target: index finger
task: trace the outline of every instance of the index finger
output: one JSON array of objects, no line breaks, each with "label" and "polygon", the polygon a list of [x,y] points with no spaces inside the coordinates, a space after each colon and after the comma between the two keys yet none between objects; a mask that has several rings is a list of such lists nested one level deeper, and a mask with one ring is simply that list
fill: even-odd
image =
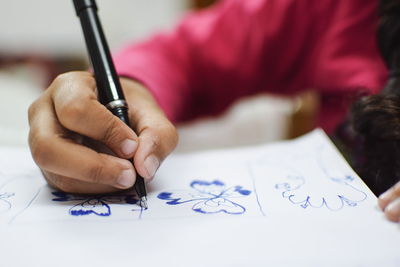
[{"label": "index finger", "polygon": [[72,131],[99,141],[104,144],[120,157],[127,158],[131,158],[137,147],[137,136],[132,129],[109,111],[106,107],[99,103],[96,93],[96,86],[94,78],[87,73],[73,72],[60,77],[55,85],[51,95],[54,102],[55,111],[60,122],[64,127]]},{"label": "index finger", "polygon": [[72,140],[65,129],[63,129],[54,116],[51,105],[45,99],[37,103],[38,108],[34,108],[34,116],[30,116],[30,123],[31,127],[29,137],[29,142],[34,161],[43,169],[49,172],[87,182],[105,184],[124,189],[130,187],[134,184],[136,175],[135,171],[131,162],[127,160],[105,154],[99,153]]}]

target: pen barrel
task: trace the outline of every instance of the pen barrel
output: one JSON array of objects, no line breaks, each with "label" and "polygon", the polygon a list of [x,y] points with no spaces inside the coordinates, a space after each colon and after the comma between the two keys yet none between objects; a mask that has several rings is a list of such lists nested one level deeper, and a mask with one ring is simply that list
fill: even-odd
[{"label": "pen barrel", "polygon": [[135,190],[140,198],[146,196],[147,196],[146,188],[144,180],[140,175],[138,175],[134,186]]},{"label": "pen barrel", "polygon": [[[110,103],[117,100],[125,100],[120,82],[113,63],[111,55],[97,12],[97,7],[94,0],[73,0],[78,17],[79,16],[86,43],[86,45],[90,58],[95,76],[99,100],[102,104],[107,106]],[[124,108],[127,108],[126,104]]]},{"label": "pen barrel", "polygon": [[[113,114],[119,118],[129,126],[130,126],[128,114],[128,106],[125,100],[120,82],[115,70],[110,51],[99,19],[97,13],[97,6],[94,0],[73,0],[76,12],[80,20],[88,52],[92,65],[96,81],[99,101],[109,109]],[[134,187],[140,199],[146,195],[146,189],[144,179],[138,174]]]}]

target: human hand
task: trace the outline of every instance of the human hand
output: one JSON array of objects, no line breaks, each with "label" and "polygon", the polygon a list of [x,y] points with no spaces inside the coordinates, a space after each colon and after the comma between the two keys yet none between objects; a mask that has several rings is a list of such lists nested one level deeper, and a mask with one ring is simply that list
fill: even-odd
[{"label": "human hand", "polygon": [[400,222],[400,182],[396,184],[385,192],[386,193],[381,194],[378,200],[378,203],[380,207],[384,212],[387,218],[391,221],[396,222]]},{"label": "human hand", "polygon": [[[127,101],[129,105],[129,116],[132,129],[126,125],[98,102],[96,92],[96,85],[93,75],[87,72],[70,72],[57,77],[46,91],[29,108],[29,122],[30,126],[29,143],[33,158],[44,174],[49,184],[65,192],[78,193],[107,193],[129,188],[134,184],[137,172],[148,181],[153,177],[161,162],[176,146],[178,139],[176,129],[168,120],[151,95],[141,84],[126,78],[121,78],[121,84]],[[92,144],[101,144],[115,154],[104,153]],[[134,158],[134,168],[129,159]]]}]

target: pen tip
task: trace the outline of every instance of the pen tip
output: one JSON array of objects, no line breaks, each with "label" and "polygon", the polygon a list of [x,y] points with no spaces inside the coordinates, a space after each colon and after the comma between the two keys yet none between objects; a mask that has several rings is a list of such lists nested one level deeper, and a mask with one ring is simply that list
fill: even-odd
[{"label": "pen tip", "polygon": [[144,196],[145,197],[140,198],[139,203],[140,206],[145,209],[148,209],[147,200],[148,199]]}]

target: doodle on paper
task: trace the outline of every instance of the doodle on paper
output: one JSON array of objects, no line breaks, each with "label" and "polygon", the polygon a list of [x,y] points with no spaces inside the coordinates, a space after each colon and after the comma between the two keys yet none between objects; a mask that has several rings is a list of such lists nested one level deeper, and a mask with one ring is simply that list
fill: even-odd
[{"label": "doodle on paper", "polygon": [[240,186],[227,187],[223,182],[216,180],[210,182],[199,180],[195,180],[190,184],[190,188],[187,190],[183,190],[171,192],[163,192],[158,195],[158,199],[167,200],[166,204],[170,205],[174,205],[190,203],[192,204],[192,210],[195,212],[206,214],[224,213],[231,214],[242,214],[246,211],[245,207],[232,200],[235,199],[245,197],[251,194],[251,190],[247,190]]},{"label": "doodle on paper", "polygon": [[9,199],[15,195],[14,193],[10,193],[4,192],[6,193],[0,193],[0,213],[3,212],[5,212],[11,209],[11,204],[8,199]]},{"label": "doodle on paper", "polygon": [[137,203],[136,195],[132,194],[124,195],[96,195],[90,196],[78,195],[70,194],[62,192],[51,192],[56,198],[53,199],[53,201],[66,202],[76,202],[69,210],[69,214],[73,216],[81,216],[93,214],[99,216],[110,216],[112,213],[111,204],[131,204],[133,205]]},{"label": "doodle on paper", "polygon": [[[313,156],[293,157],[289,162],[278,164],[280,169],[287,169],[286,177],[284,182],[275,185],[275,189],[279,190],[283,198],[288,199],[290,203],[297,205],[305,209],[309,207],[312,208],[321,208],[325,207],[332,211],[336,211],[341,210],[344,206],[354,207],[367,198],[367,194],[354,185],[355,177],[348,173],[344,173],[338,170],[327,169],[326,165],[330,160],[329,155],[325,151],[323,146],[317,148],[317,153]],[[317,166],[310,169],[313,171],[307,171],[307,166]],[[296,166],[303,166],[303,168],[292,168]]]}]

